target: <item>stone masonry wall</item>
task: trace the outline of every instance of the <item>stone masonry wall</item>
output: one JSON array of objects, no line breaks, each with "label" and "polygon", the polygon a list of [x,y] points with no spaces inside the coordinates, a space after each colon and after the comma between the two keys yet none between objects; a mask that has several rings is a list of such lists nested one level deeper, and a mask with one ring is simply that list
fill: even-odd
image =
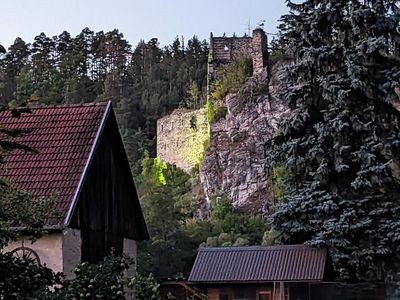
[{"label": "stone masonry wall", "polygon": [[171,164],[173,164],[185,171],[188,172],[197,164],[201,161],[204,151],[204,145],[207,141],[209,137],[209,128],[204,109],[195,110],[177,109],[171,114],[162,118],[157,121],[157,155],[161,160]]},{"label": "stone masonry wall", "polygon": [[248,57],[252,59],[253,63],[253,74],[255,75],[263,72],[268,62],[267,37],[265,33],[261,28],[258,28],[253,31],[252,37],[213,37],[212,32],[210,35],[210,44],[208,64],[208,94],[213,90],[213,83],[220,75],[228,64],[241,57]]}]

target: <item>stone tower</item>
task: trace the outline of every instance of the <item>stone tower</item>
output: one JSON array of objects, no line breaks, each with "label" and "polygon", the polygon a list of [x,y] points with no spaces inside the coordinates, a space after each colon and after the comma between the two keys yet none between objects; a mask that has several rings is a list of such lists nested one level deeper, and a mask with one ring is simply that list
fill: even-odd
[{"label": "stone tower", "polygon": [[258,28],[253,31],[252,42],[252,50],[251,54],[253,63],[253,74],[259,74],[266,66],[267,68],[268,61],[267,38],[267,37],[265,33],[261,28]]},{"label": "stone tower", "polygon": [[236,59],[243,57],[251,58],[253,63],[253,74],[260,74],[267,65],[268,60],[267,37],[263,29],[259,28],[253,30],[252,38],[248,36],[240,37],[214,37],[212,33],[210,33],[210,44],[208,60],[208,76],[207,93],[211,92],[213,88],[213,82],[219,78],[225,67]]}]

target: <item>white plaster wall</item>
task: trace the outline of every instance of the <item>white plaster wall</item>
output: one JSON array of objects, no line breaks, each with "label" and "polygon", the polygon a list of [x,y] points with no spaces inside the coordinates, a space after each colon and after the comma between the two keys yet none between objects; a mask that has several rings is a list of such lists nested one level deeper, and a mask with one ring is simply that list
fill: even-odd
[{"label": "white plaster wall", "polygon": [[52,233],[50,234],[46,234],[44,235],[33,243],[30,240],[22,238],[22,239],[14,242],[9,243],[3,250],[5,252],[11,251],[16,248],[22,246],[22,240],[24,246],[30,248],[36,252],[40,258],[41,264],[46,266],[56,272],[63,272],[63,261],[62,238],[63,238],[62,233]]},{"label": "white plaster wall", "polygon": [[130,257],[134,259],[134,261],[135,265],[131,268],[128,270],[127,275],[131,276],[135,275],[136,270],[136,266],[137,260],[136,261],[137,255],[137,244],[135,240],[124,238],[123,243],[123,254]]},{"label": "white plaster wall", "polygon": [[124,238],[123,245],[123,253],[128,256],[136,259],[137,255],[137,244],[135,240]]},{"label": "white plaster wall", "polygon": [[74,277],[73,269],[81,262],[81,245],[82,243],[80,230],[68,228],[63,230],[62,238],[62,242],[63,272],[67,279],[70,279]]}]

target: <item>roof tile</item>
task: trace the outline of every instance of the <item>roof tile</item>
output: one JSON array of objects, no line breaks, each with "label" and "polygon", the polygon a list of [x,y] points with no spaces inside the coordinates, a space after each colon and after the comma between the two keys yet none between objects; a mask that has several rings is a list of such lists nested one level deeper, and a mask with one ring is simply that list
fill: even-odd
[{"label": "roof tile", "polygon": [[91,150],[95,142],[96,135],[101,125],[102,120],[106,112],[107,102],[87,105],[61,106],[48,106],[32,108],[32,112],[23,114],[19,117],[12,117],[11,113],[6,111],[0,113],[0,125],[8,128],[17,129],[29,129],[29,133],[13,138],[6,139],[26,145],[39,152],[34,154],[20,150],[13,151],[5,156],[5,164],[0,170],[0,176],[4,176],[14,183],[16,187],[28,191],[35,197],[47,197],[56,196],[55,210],[60,217],[50,217],[47,225],[60,225],[66,217],[73,200],[74,193],[78,188],[79,182]]}]

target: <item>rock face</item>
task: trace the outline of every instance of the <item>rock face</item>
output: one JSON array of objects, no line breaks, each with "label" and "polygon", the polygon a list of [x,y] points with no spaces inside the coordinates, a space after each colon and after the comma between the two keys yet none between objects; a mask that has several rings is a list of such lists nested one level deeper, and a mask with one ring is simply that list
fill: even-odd
[{"label": "rock face", "polygon": [[227,111],[226,117],[214,122],[211,127],[211,134],[210,145],[205,154],[204,162],[200,171],[200,176],[207,202],[210,203],[211,195],[215,192],[222,191],[230,198],[237,209],[249,212],[262,212],[267,213],[272,203],[272,188],[266,172],[264,142],[273,135],[280,121],[287,115],[289,110],[278,100],[275,92],[279,84],[277,72],[273,70],[274,77],[269,80],[267,70],[264,71],[250,78],[242,89],[236,94],[229,94],[225,99]]}]

